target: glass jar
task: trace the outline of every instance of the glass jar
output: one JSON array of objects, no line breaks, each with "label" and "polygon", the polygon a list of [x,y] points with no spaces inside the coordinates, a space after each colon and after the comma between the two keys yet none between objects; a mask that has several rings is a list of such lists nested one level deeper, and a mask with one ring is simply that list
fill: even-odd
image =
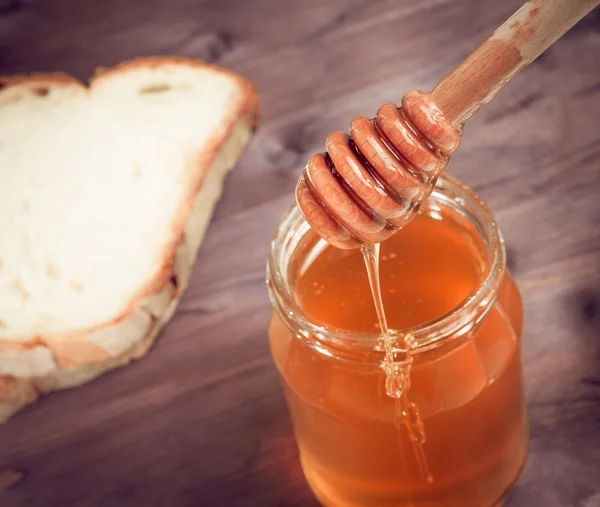
[{"label": "glass jar", "polygon": [[506,266],[504,244],[490,210],[475,193],[459,181],[447,175],[441,178],[421,212],[448,216],[462,224],[477,241],[482,263],[481,277],[469,296],[447,313],[414,328],[391,331],[394,336],[409,335],[414,358],[409,395],[420,411],[425,437],[423,448],[432,481],[422,476],[411,436],[398,418],[398,401],[386,395],[380,335],[334,329],[310,319],[293,291],[300,274],[325,245],[308,226],[295,206],[286,213],[276,231],[268,259],[267,278],[273,310],[269,331],[271,353],[281,377],[291,415],[304,474],[315,495],[324,506],[490,507],[499,503],[518,476],[527,454],[528,435],[522,378],[521,346],[522,300]]}]

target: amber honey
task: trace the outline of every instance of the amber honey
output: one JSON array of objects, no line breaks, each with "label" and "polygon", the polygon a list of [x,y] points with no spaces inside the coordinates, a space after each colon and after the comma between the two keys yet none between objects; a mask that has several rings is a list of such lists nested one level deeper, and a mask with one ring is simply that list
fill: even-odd
[{"label": "amber honey", "polygon": [[[418,407],[424,430],[423,452],[432,479],[427,482],[398,409],[399,401],[386,395],[380,331],[362,255],[359,250],[341,250],[327,245],[308,230],[296,243],[286,263],[288,312],[275,311],[270,328],[271,351],[282,377],[298,443],[302,466],[309,484],[325,506],[401,506],[490,507],[497,504],[518,475],[526,454],[527,430],[523,394],[520,343],[522,309],[519,294],[503,263],[502,244],[486,237],[470,215],[460,213],[460,208],[436,204],[434,195],[431,206],[426,206],[405,228],[381,245],[380,263],[381,292],[389,326],[396,339],[408,336],[414,345],[408,397]],[[280,311],[287,301],[275,294],[274,301]]]}]

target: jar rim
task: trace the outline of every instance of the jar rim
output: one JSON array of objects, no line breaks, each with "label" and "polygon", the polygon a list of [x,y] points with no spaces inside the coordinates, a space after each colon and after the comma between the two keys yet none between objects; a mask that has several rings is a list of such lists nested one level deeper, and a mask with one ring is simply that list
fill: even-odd
[{"label": "jar rim", "polygon": [[[484,242],[488,255],[477,287],[460,303],[448,312],[422,324],[399,330],[389,330],[395,340],[402,336],[414,349],[423,350],[438,346],[448,338],[457,338],[468,333],[483,320],[497,299],[506,266],[506,253],[503,239],[492,212],[476,192],[455,177],[444,173],[437,181],[435,189],[427,201],[449,206],[466,218],[476,228]],[[285,249],[290,247],[289,243],[296,237],[295,243],[311,230],[294,203],[284,214],[277,227],[271,243],[267,264],[267,284],[272,305],[292,331],[306,338],[314,337],[322,342],[356,349],[377,350],[381,340],[381,334],[337,329],[312,322],[295,299],[283,271],[285,266],[280,260]],[[289,234],[296,228],[295,234]]]}]

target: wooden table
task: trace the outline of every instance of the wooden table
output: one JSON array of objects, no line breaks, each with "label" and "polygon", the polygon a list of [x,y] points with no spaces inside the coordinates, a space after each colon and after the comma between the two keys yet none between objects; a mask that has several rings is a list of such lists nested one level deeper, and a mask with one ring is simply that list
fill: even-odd
[{"label": "wooden table", "polygon": [[[399,99],[411,87],[426,89],[516,9],[521,0],[303,0],[126,0],[0,0],[0,70],[4,73],[63,70],[86,79],[96,66],[111,65],[125,58],[149,54],[176,54],[207,59],[232,68],[255,82],[262,97],[263,123],[229,180],[199,257],[192,283],[176,315],[146,359],[76,390],[53,394],[0,427],[0,472],[17,471],[14,484],[0,495],[1,507],[223,506],[266,507],[312,506],[316,504],[302,477],[284,399],[267,348],[266,331],[270,307],[263,278],[267,248],[276,220],[290,203],[300,167],[311,153],[322,148],[326,133],[345,127],[355,114],[373,114],[381,102]],[[591,14],[472,120],[450,170],[478,190],[495,211],[507,242],[510,264],[523,292],[526,306],[525,363],[532,436],[529,462],[507,505],[514,507],[600,507],[600,98],[600,11]]]}]

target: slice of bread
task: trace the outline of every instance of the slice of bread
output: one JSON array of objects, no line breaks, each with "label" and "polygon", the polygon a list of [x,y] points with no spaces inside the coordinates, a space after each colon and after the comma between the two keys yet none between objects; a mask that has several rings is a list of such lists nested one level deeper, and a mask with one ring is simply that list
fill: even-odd
[{"label": "slice of bread", "polygon": [[189,279],[195,259],[227,172],[232,168],[256,125],[258,104],[256,92],[249,83],[233,73],[197,61],[178,58],[149,58],[130,61],[96,74],[88,87],[65,75],[36,75],[1,79],[0,96],[0,420],[32,400],[40,393],[77,385],[147,352],[162,325],[169,319]]}]

